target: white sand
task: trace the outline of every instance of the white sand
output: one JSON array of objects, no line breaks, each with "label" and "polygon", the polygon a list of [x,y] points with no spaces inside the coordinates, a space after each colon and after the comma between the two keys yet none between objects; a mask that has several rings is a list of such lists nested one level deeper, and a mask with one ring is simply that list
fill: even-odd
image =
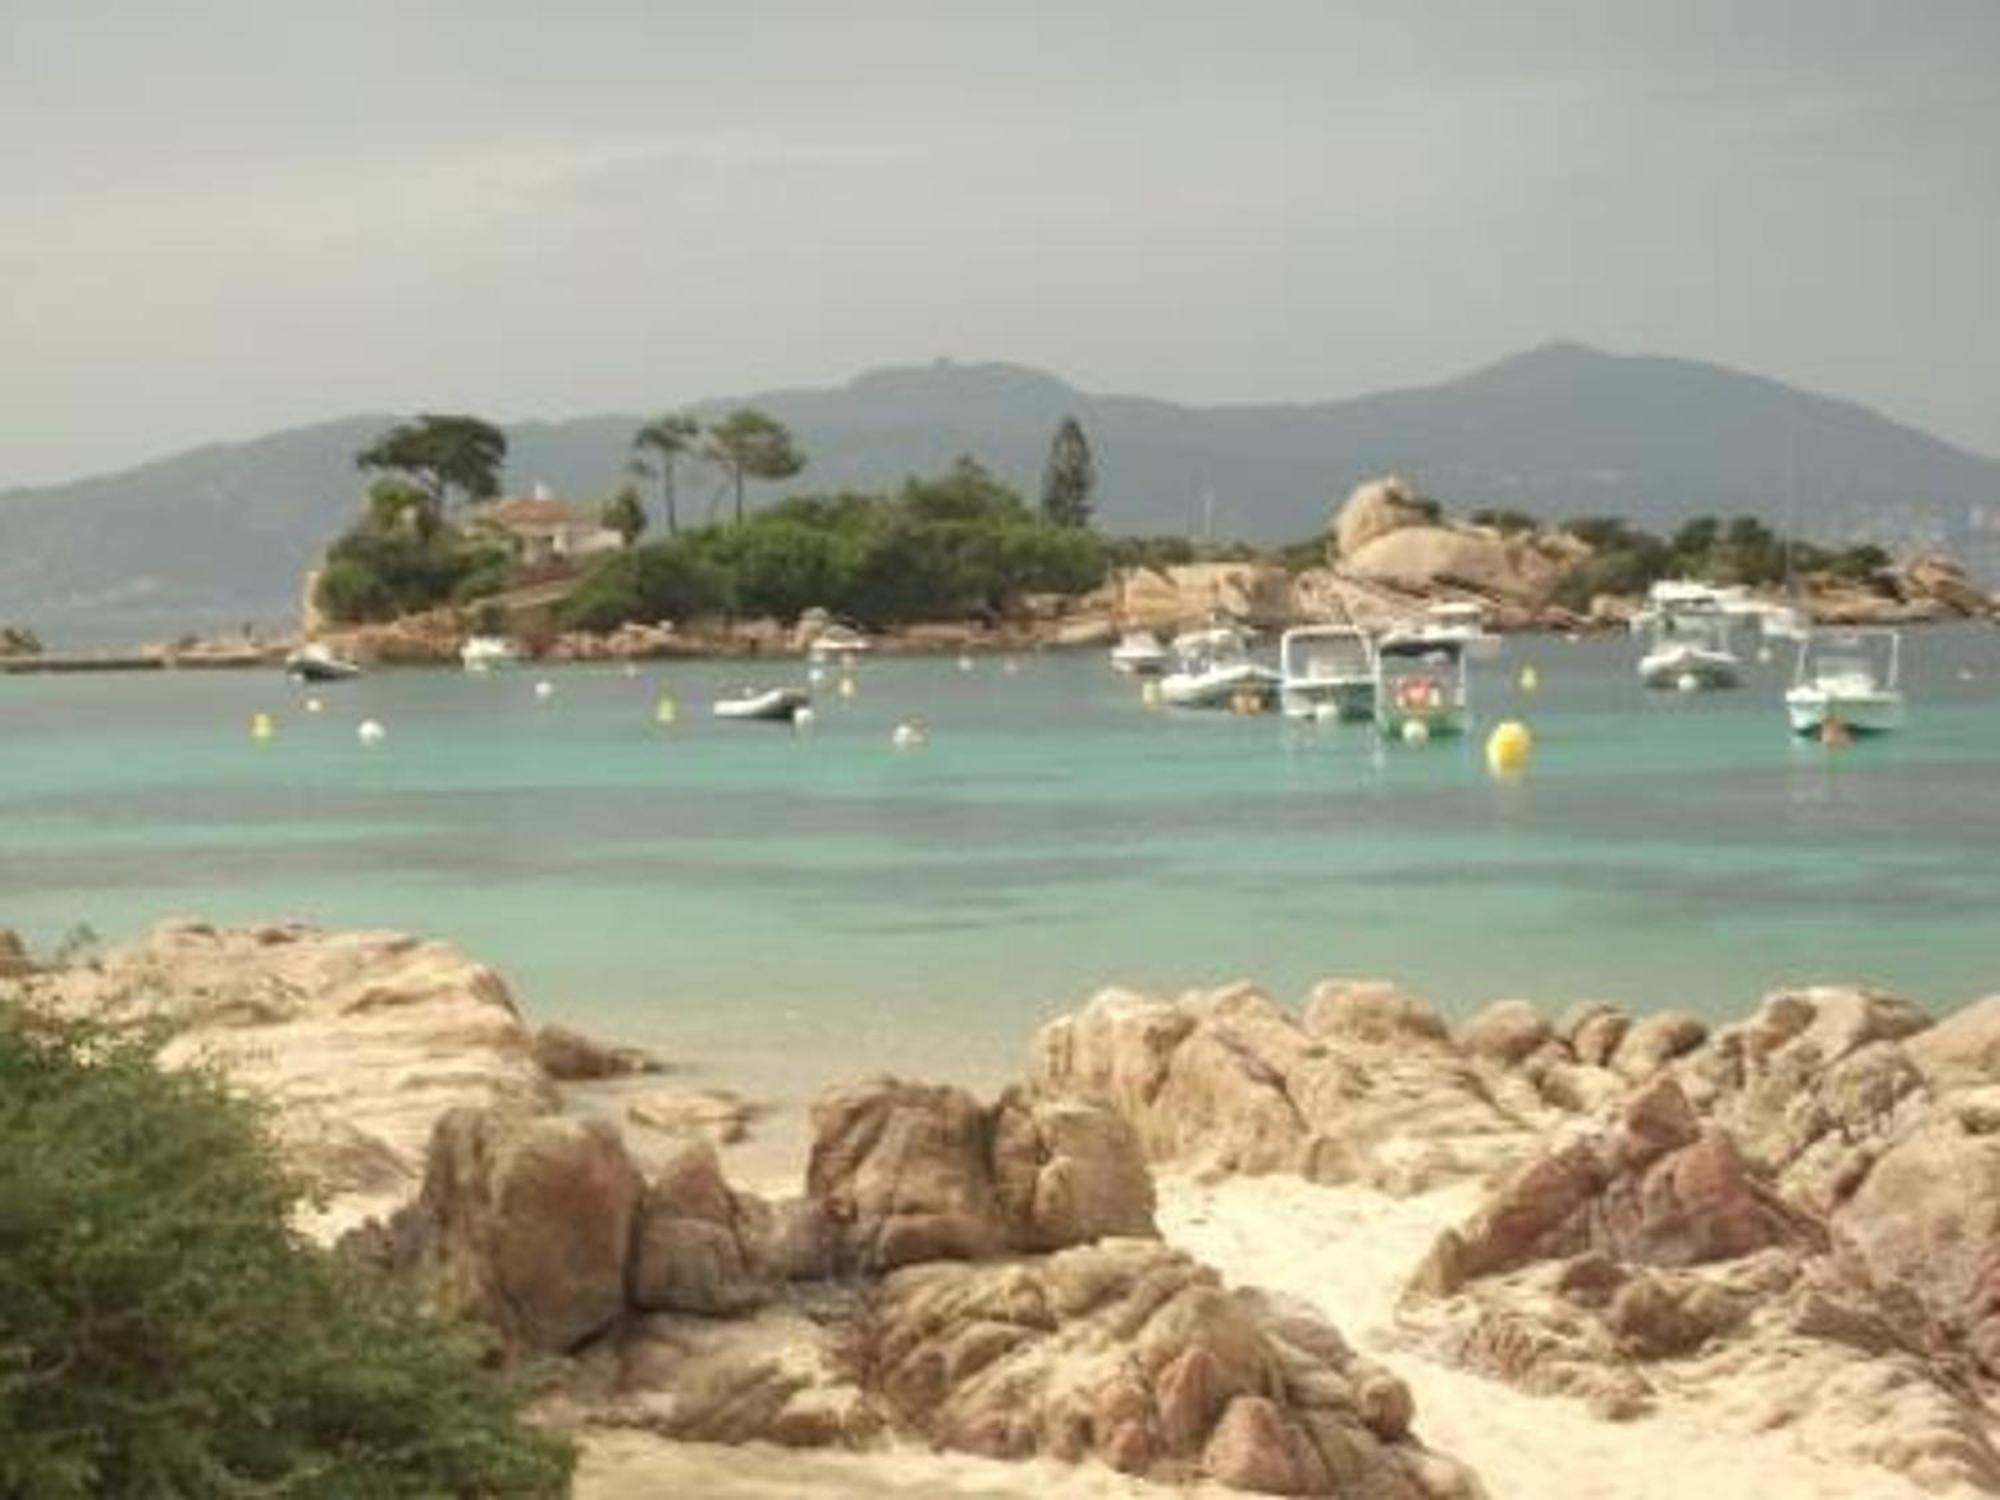
[{"label": "white sand", "polygon": [[1784,1433],[1749,1434],[1721,1428],[1692,1406],[1668,1407],[1635,1422],[1605,1423],[1572,1399],[1540,1397],[1394,1349],[1386,1338],[1404,1278],[1417,1266],[1439,1229],[1467,1217],[1480,1196],[1474,1183],[1413,1199],[1395,1199],[1367,1189],[1320,1187],[1275,1176],[1202,1185],[1185,1178],[1161,1178],[1161,1229],[1169,1240],[1222,1271],[1230,1284],[1262,1286],[1312,1302],[1362,1352],[1393,1369],[1415,1393],[1417,1431],[1427,1444],[1462,1460],[1480,1475],[1494,1500],[1914,1500],[1928,1493],[1880,1469],[1823,1463],[1797,1450]]},{"label": "white sand", "polygon": [[[1400,1287],[1440,1229],[1467,1216],[1479,1198],[1473,1183],[1414,1199],[1395,1199],[1365,1189],[1316,1187],[1287,1176],[1203,1184],[1181,1176],[1162,1176],[1160,1222],[1167,1239],[1217,1268],[1232,1285],[1260,1285],[1311,1302],[1359,1349],[1396,1371],[1414,1389],[1419,1433],[1427,1443],[1470,1464],[1495,1500],[1937,1500],[1881,1469],[1825,1464],[1798,1450],[1786,1434],[1734,1431],[1696,1406],[1672,1405],[1633,1423],[1605,1423],[1568,1398],[1539,1398],[1397,1349],[1389,1337]],[[1011,1464],[911,1450],[858,1454],[671,1443],[632,1432],[591,1437],[575,1491],[580,1500],[639,1500],[668,1493],[728,1500],[792,1500],[797,1497],[975,1500],[1129,1500],[1171,1492],[1091,1466]],[[1172,1493],[1234,1494],[1208,1485]]]},{"label": "white sand", "polygon": [[[881,1453],[797,1452],[765,1444],[734,1446],[671,1442],[634,1432],[594,1434],[586,1444],[575,1490],[576,1500],[651,1500],[668,1496],[705,1500],[922,1500],[1154,1500],[1169,1490],[1124,1478],[1098,1466],[1073,1467],[1050,1462],[1019,1464],[906,1449]],[[1205,1497],[1237,1494],[1207,1485],[1177,1493],[1199,1493]]]}]

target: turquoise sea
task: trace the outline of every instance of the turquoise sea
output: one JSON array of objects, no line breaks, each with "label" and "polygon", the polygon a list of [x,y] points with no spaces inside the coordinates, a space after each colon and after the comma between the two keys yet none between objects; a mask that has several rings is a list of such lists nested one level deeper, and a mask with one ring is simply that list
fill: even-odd
[{"label": "turquoise sea", "polygon": [[[1461,1015],[1501,995],[1739,1013],[1770,985],[1818,979],[1871,980],[1945,1008],[2000,987],[2000,630],[1919,631],[1906,639],[1907,731],[1836,752],[1789,738],[1779,709],[1784,667],[1763,666],[1734,694],[1649,696],[1635,683],[1631,642],[1518,639],[1474,683],[1481,718],[1523,717],[1539,740],[1530,774],[1505,785],[1486,774],[1478,737],[1421,747],[1381,746],[1370,728],[1148,711],[1098,652],[1026,656],[1011,676],[997,659],[869,661],[849,702],[824,689],[815,732],[712,721],[708,701],[736,684],[802,680],[797,663],[529,669],[484,677],[405,669],[317,689],[322,714],[273,672],[0,679],[0,918],[46,951],[79,922],[120,941],[167,914],[399,927],[447,937],[506,972],[529,1011],[641,1042],[763,1096],[794,1100],[834,1077],[891,1068],[985,1085],[1015,1072],[1034,1024],[1110,982],[1172,990],[1248,976],[1287,996],[1324,974],[1392,976]],[[928,748],[892,750],[891,726],[916,713],[933,727]],[[388,726],[384,744],[364,748],[353,731],[365,716]],[[671,729],[653,723],[663,684],[683,710]],[[274,738],[254,744],[246,725],[259,710],[276,717]],[[1516,673],[1531,661],[1542,685],[1525,696]]]}]

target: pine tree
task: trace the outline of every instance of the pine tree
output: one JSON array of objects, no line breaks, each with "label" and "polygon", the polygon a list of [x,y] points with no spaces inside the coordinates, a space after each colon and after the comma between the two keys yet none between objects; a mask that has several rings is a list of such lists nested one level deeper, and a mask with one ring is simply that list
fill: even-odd
[{"label": "pine tree", "polygon": [[1045,470],[1042,497],[1042,510],[1045,519],[1054,524],[1075,527],[1088,527],[1092,517],[1091,495],[1096,483],[1095,465],[1089,444],[1080,425],[1074,417],[1066,417],[1054,436]]}]

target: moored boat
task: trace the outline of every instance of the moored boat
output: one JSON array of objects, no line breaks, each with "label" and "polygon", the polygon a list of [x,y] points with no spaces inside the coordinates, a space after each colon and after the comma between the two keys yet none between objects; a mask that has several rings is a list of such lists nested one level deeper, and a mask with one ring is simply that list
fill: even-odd
[{"label": "moored boat", "polygon": [[476,672],[518,664],[523,657],[519,648],[510,638],[488,635],[474,635],[467,638],[460,649],[461,664],[465,670]]},{"label": "moored boat", "polygon": [[1127,631],[1110,651],[1111,666],[1118,672],[1132,676],[1158,676],[1165,672],[1172,660],[1171,654],[1153,632],[1145,630]]},{"label": "moored boat", "polygon": [[735,720],[792,722],[800,713],[810,709],[811,695],[806,690],[793,687],[774,687],[765,689],[746,688],[735,696],[717,700],[712,707],[716,718]]},{"label": "moored boat", "polygon": [[1375,703],[1375,657],[1373,644],[1367,633],[1355,626],[1329,624],[1298,627],[1285,632],[1280,641],[1280,707],[1291,718],[1336,718],[1342,720],[1365,720],[1373,716]]},{"label": "moored boat", "polygon": [[1466,641],[1435,637],[1420,629],[1387,633],[1375,643],[1374,716],[1378,728],[1385,734],[1406,738],[1462,734],[1469,725],[1470,702]]},{"label": "moored boat", "polygon": [[1281,681],[1278,672],[1249,659],[1247,636],[1234,626],[1218,626],[1182,634],[1172,642],[1176,668],[1160,680],[1161,699],[1172,706],[1209,709],[1261,709],[1269,706]]},{"label": "moored boat", "polygon": [[1904,723],[1906,704],[1900,685],[1901,636],[1895,629],[1874,629],[1810,635],[1801,643],[1793,684],[1784,694],[1789,727],[1799,735],[1823,735],[1834,731],[1834,725],[1850,734],[1879,734],[1899,728]]},{"label": "moored boat", "polygon": [[348,679],[359,676],[362,670],[356,663],[339,656],[323,643],[311,642],[299,647],[287,656],[284,664],[287,675],[305,682],[328,682]]},{"label": "moored boat", "polygon": [[1686,581],[1657,582],[1649,593],[1648,606],[1633,618],[1633,629],[1648,636],[1648,645],[1638,661],[1638,675],[1646,688],[1692,690],[1736,687],[1742,680],[1742,664],[1731,646],[1730,621],[1747,610],[1741,590],[1724,590]]},{"label": "moored boat", "polygon": [[835,622],[821,631],[811,641],[807,650],[808,659],[815,662],[841,660],[870,651],[872,647],[868,638],[856,629]]}]

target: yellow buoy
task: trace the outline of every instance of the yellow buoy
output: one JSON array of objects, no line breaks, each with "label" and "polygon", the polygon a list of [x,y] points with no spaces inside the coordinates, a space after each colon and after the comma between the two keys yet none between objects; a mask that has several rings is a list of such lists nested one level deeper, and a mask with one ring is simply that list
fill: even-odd
[{"label": "yellow buoy", "polygon": [[1486,744],[1486,757],[1489,768],[1495,776],[1514,776],[1524,773],[1533,754],[1534,743],[1532,735],[1526,726],[1518,721],[1508,720],[1495,727]]},{"label": "yellow buoy", "polygon": [[1522,665],[1517,680],[1517,686],[1522,693],[1531,694],[1538,690],[1539,684],[1539,674],[1532,662]]},{"label": "yellow buoy", "polygon": [[269,740],[275,732],[274,722],[270,714],[259,712],[252,716],[250,722],[250,735],[253,740],[260,742]]},{"label": "yellow buoy", "polygon": [[838,691],[838,696],[844,699],[850,699],[856,695],[856,680],[851,676],[844,676],[839,680]]},{"label": "yellow buoy", "polygon": [[663,725],[671,725],[677,720],[677,701],[671,692],[662,692],[656,702],[654,714],[656,723]]},{"label": "yellow buoy", "polygon": [[1407,745],[1418,746],[1426,744],[1431,737],[1429,727],[1425,719],[1413,717],[1403,720],[1400,730],[1400,737]]},{"label": "yellow buoy", "polygon": [[1141,699],[1143,706],[1149,709],[1157,709],[1163,705],[1163,691],[1161,685],[1156,679],[1148,678],[1141,683]]}]

